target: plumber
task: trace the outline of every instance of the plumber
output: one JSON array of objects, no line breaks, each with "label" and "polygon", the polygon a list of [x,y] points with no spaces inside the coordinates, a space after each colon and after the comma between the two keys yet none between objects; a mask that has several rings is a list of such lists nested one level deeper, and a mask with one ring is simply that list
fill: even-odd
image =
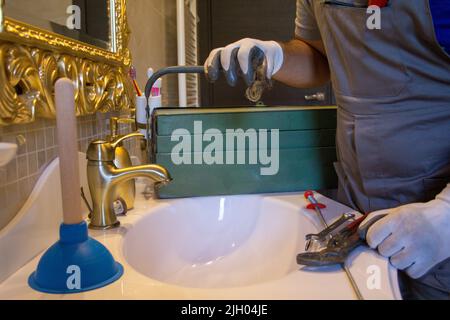
[{"label": "plumber", "polygon": [[[338,104],[338,123],[337,134],[338,160],[335,167],[340,182],[338,194],[339,201],[370,215],[368,220],[380,214],[388,214],[370,228],[366,241],[388,259],[399,271],[404,299],[449,299],[450,292],[450,0],[341,0],[337,1],[313,0],[297,0],[297,11],[295,39],[287,43],[246,39],[212,51],[205,64],[210,81],[216,81],[221,69],[231,85],[241,75],[250,87],[254,78],[256,56],[265,54],[266,79],[273,79],[298,88],[318,87],[331,79]],[[380,11],[380,28],[369,28],[367,20],[374,7],[367,8],[375,3]]]}]

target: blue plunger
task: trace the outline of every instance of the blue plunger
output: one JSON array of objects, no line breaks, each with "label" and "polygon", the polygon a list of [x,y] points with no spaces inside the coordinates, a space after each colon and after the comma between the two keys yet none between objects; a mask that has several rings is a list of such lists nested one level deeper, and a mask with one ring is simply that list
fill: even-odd
[{"label": "blue plunger", "polygon": [[50,247],[41,258],[36,271],[32,273],[28,280],[28,284],[35,290],[46,293],[59,294],[77,293],[92,290],[103,287],[115,281],[121,277],[123,273],[123,268],[121,264],[115,261],[108,249],[99,242],[89,237],[86,221],[76,225],[70,225],[62,224],[60,227],[60,240]]},{"label": "blue plunger", "polygon": [[78,159],[75,107],[75,93],[73,82],[69,79],[59,79],[55,85],[55,93],[60,165],[64,223],[60,226],[60,239],[44,253],[37,267],[36,271],[31,274],[27,283],[35,290],[46,293],[58,294],[79,293],[103,287],[119,279],[123,274],[123,268],[121,264],[115,261],[108,249],[99,242],[89,237],[87,225],[81,214],[80,185]]}]

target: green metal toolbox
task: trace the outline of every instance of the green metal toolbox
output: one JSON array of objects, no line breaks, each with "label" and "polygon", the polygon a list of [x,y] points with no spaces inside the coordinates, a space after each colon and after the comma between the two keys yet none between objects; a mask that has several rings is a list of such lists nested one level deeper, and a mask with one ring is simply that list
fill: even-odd
[{"label": "green metal toolbox", "polygon": [[286,192],[303,191],[309,189],[331,189],[337,187],[337,179],[333,164],[336,160],[335,136],[336,132],[336,107],[247,107],[243,108],[220,108],[156,109],[152,116],[152,139],[151,154],[154,161],[168,169],[173,179],[169,185],[158,187],[158,197],[163,198],[171,198],[205,196]]}]

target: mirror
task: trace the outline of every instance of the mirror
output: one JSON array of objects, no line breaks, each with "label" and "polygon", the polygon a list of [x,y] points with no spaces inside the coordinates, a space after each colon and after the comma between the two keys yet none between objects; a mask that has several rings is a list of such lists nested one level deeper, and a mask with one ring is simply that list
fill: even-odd
[{"label": "mirror", "polygon": [[110,51],[115,51],[114,45],[110,40],[112,37],[111,32],[115,27],[110,24],[116,20],[110,18],[110,12],[114,5],[114,1],[108,0],[5,0],[4,12],[5,16],[54,33],[88,44]]},{"label": "mirror", "polygon": [[134,107],[135,95],[132,83],[129,76],[129,68],[131,64],[131,55],[128,46],[130,32],[128,26],[126,11],[126,0],[0,0],[0,81],[2,85],[0,89],[0,126],[33,122],[37,117],[54,119],[56,110],[53,99],[55,81],[61,77],[70,78],[75,83],[77,115],[82,116],[113,111],[132,111]]}]

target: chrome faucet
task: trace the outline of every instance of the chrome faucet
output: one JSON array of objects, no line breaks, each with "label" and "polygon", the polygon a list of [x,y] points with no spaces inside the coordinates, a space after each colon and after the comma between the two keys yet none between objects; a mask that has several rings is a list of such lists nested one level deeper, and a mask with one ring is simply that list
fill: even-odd
[{"label": "chrome faucet", "polygon": [[115,152],[115,148],[121,144],[124,140],[137,137],[141,137],[141,133],[132,133],[116,139],[113,143],[108,141],[100,140],[93,141],[89,146],[87,153],[88,164],[87,171],[88,182],[93,205],[91,215],[90,228],[104,230],[117,227],[121,224],[117,219],[113,206],[114,201],[120,198],[120,185],[129,180],[140,177],[144,177],[153,181],[155,187],[160,184],[170,183],[171,179],[169,172],[161,166],[157,165],[144,165],[118,169],[114,164]]}]

